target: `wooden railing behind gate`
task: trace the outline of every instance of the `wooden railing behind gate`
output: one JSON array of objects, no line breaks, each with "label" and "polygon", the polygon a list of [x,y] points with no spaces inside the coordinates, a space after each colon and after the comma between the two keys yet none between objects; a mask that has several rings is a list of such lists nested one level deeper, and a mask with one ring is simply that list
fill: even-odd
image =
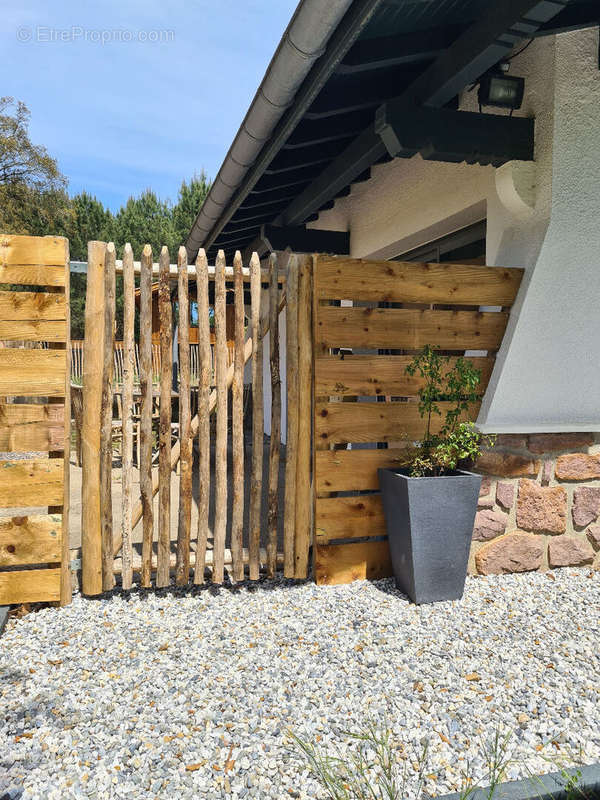
[{"label": "wooden railing behind gate", "polygon": [[[390,575],[391,571],[377,469],[397,465],[402,445],[421,438],[425,424],[418,413],[417,393],[421,384],[420,378],[408,376],[404,370],[416,352],[428,344],[459,356],[469,349],[480,353],[471,359],[482,372],[481,391],[485,390],[507,325],[509,307],[514,303],[523,270],[448,264],[384,262],[317,256],[314,265],[314,396],[315,576],[318,583],[338,583]],[[480,310],[481,306],[497,309]]]},{"label": "wooden railing behind gate", "polygon": [[[227,267],[221,251],[213,268],[201,250],[194,266],[188,265],[185,249],[180,247],[176,271],[169,263],[169,253],[163,247],[156,267],[150,247],[146,245],[137,264],[128,245],[122,259],[124,294],[122,408],[122,525],[114,529],[111,481],[115,307],[114,295],[116,254],[112,244],[89,242],[83,387],[82,592],[92,595],[112,588],[119,573],[123,588],[131,588],[136,574],[141,587],[224,581],[226,570],[234,581],[274,574],[279,564],[287,577],[307,577],[311,529],[310,464],[311,308],[312,258],[289,257],[287,275],[280,275],[275,255],[264,269],[255,253],[246,269],[238,252],[231,267]],[[277,344],[277,321],[286,301],[288,325],[294,332],[287,337],[287,384],[304,385],[288,402],[285,495],[282,504],[279,477],[281,411],[278,347],[271,348],[270,370],[273,394],[268,486],[263,487],[263,337],[273,325]],[[134,270],[140,275],[139,320],[139,392],[140,396],[139,499],[133,497],[132,464],[132,412],[135,363],[134,322]],[[198,385],[192,386],[187,312],[189,281],[196,284],[198,303]],[[158,387],[153,390],[152,325],[152,276],[159,272],[160,364]],[[179,328],[179,371],[177,391],[173,391],[172,356],[173,325],[170,281],[176,276],[178,288]],[[243,387],[246,362],[252,363],[252,445],[245,448]],[[226,338],[226,292],[233,294],[235,309],[235,345],[232,363]],[[211,344],[209,321],[209,283],[214,282],[215,342]],[[194,443],[198,452],[196,504],[192,502]],[[179,464],[179,491],[176,499],[170,483]],[[191,416],[190,392],[197,391],[195,417]],[[177,502],[176,524],[172,523],[171,502]],[[308,443],[300,443],[299,435],[309,429]],[[283,539],[278,541],[279,520],[283,520]],[[192,528],[191,506],[195,506],[196,525]]]},{"label": "wooden railing behind gate", "polygon": [[[19,603],[54,601],[66,604],[72,599],[69,563],[69,454],[70,432],[68,353],[69,341],[69,243],[65,238],[0,235],[0,453],[0,508],[15,510],[11,516],[0,516],[0,606]],[[48,347],[36,349],[24,348],[31,343],[47,343]]]}]

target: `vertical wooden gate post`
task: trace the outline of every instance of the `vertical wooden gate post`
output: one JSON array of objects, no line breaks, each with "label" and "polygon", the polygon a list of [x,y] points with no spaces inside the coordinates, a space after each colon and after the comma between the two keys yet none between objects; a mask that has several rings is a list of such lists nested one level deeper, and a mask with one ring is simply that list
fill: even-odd
[{"label": "vertical wooden gate post", "polygon": [[178,252],[178,295],[179,317],[179,364],[180,368],[179,391],[180,484],[176,569],[176,585],[185,585],[189,582],[190,562],[190,541],[192,493],[193,445],[191,434],[191,390],[190,367],[188,267],[186,250],[182,245]]},{"label": "vertical wooden gate post", "polygon": [[133,254],[131,245],[126,243],[123,255],[123,288],[124,300],[123,323],[123,352],[124,360],[122,394],[122,526],[122,585],[124,589],[130,589],[132,585],[132,560],[133,556],[131,539],[132,531],[132,465],[133,443],[133,420],[132,416],[135,363],[134,340],[135,290]]},{"label": "vertical wooden gate post", "polygon": [[301,259],[299,272],[298,307],[298,432],[295,533],[295,578],[302,579],[307,578],[309,549],[312,542],[311,452],[312,398],[312,269],[313,256],[305,256]]},{"label": "vertical wooden gate post", "polygon": [[[153,377],[152,346],[152,249],[147,243],[143,249],[141,259],[140,290],[140,386],[141,402],[140,441],[139,445],[140,459],[140,490],[141,494],[143,535],[141,585],[148,588],[151,584],[152,551],[153,545],[153,518],[152,451],[152,381]],[[166,585],[168,581],[168,555],[167,557],[166,580],[162,583],[160,568],[157,572],[157,585]],[[159,553],[159,567],[161,566]]]},{"label": "vertical wooden gate post", "polygon": [[171,403],[173,378],[172,361],[172,313],[170,289],[170,260],[168,250],[163,246],[159,259],[159,312],[161,361],[160,374],[159,439],[159,494],[158,517],[158,543],[157,586],[162,587],[169,585],[170,554],[171,488],[171,433],[172,411]]},{"label": "vertical wooden gate post", "polygon": [[103,591],[110,591],[114,586],[114,581],[112,485],[112,436],[114,336],[115,314],[115,266],[116,256],[114,243],[110,242],[106,247],[104,283],[105,292],[104,305],[104,334],[101,414],[101,453],[100,458],[102,549],[102,563]]},{"label": "vertical wooden gate post", "polygon": [[244,319],[244,295],[241,253],[237,251],[234,258],[233,268],[234,274],[235,341],[234,358],[234,376],[232,386],[232,425],[233,487],[232,524],[231,542],[233,573],[234,580],[241,581],[244,577],[243,550],[244,483],[244,442],[243,419]]},{"label": "vertical wooden gate post", "polygon": [[271,385],[271,426],[269,464],[268,503],[267,523],[268,529],[267,558],[267,573],[269,577],[273,577],[276,570],[279,500],[279,475],[281,432],[281,386],[279,344],[279,312],[278,265],[277,255],[273,253],[270,257],[269,266],[269,330]]},{"label": "vertical wooden gate post", "polygon": [[215,510],[213,564],[213,583],[222,583],[224,578],[224,554],[227,520],[227,386],[226,308],[225,261],[224,251],[220,250],[217,255],[215,271],[215,339],[216,404],[217,408],[215,462]]},{"label": "vertical wooden gate post", "polygon": [[298,412],[299,390],[298,361],[298,286],[299,269],[298,257],[293,253],[288,263],[286,290],[287,298],[286,327],[287,410],[285,489],[284,510],[284,576],[292,579],[295,575],[295,539],[296,517],[296,488],[298,441]]},{"label": "vertical wooden gate post", "polygon": [[104,279],[106,243],[97,241],[88,242],[88,265],[85,316],[84,364],[83,371],[82,480],[82,592],[90,596],[102,593],[102,542],[100,486],[100,444],[104,341],[105,286]]},{"label": "vertical wooden gate post", "polygon": [[210,344],[208,265],[205,251],[200,249],[196,261],[196,279],[198,308],[199,376],[198,403],[197,407],[198,423],[199,475],[197,544],[194,580],[196,584],[204,583],[204,578],[209,522],[210,482],[210,402],[212,367],[212,358]]},{"label": "vertical wooden gate post", "polygon": [[261,270],[260,261],[257,254],[253,253],[250,262],[251,296],[252,373],[252,457],[250,491],[249,530],[249,576],[251,580],[259,579],[260,559],[260,533],[262,502],[262,484],[263,464],[264,408],[262,363],[263,357],[261,322]]}]

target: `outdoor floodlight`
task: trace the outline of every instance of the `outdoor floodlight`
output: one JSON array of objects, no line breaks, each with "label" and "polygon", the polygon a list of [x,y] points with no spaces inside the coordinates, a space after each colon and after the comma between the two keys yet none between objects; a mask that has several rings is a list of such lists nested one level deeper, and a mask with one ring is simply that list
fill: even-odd
[{"label": "outdoor floodlight", "polygon": [[512,110],[519,109],[522,103],[524,92],[524,78],[509,76],[505,74],[492,73],[484,76],[479,84],[478,99],[480,106],[486,105],[507,108]]}]

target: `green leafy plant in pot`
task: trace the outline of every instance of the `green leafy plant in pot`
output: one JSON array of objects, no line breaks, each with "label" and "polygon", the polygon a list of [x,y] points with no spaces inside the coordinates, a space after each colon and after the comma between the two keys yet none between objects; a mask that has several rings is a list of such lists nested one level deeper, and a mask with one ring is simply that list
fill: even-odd
[{"label": "green leafy plant in pot", "polygon": [[393,568],[397,586],[416,604],[458,599],[463,595],[470,546],[481,481],[481,476],[460,468],[478,459],[483,443],[491,445],[493,441],[479,433],[472,422],[464,420],[470,408],[479,398],[480,371],[464,358],[453,359],[440,353],[437,348],[427,345],[406,368],[407,374],[420,379],[419,398],[419,413],[426,423],[423,439],[405,448],[399,468],[378,470]]}]

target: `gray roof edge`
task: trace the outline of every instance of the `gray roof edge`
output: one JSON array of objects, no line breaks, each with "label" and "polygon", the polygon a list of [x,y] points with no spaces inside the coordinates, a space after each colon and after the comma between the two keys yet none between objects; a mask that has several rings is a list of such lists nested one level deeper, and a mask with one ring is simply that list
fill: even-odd
[{"label": "gray roof edge", "polygon": [[[249,108],[190,231],[186,244],[191,259],[197,254],[199,240],[203,244],[207,241],[206,230],[212,231],[215,217],[209,217],[206,211],[215,205],[214,193],[219,195],[218,205],[222,207],[226,205],[284,113],[293,101],[294,96],[316,61],[323,53],[330,37],[352,4],[353,0],[300,0],[292,18],[286,29]],[[265,99],[272,111],[265,119]],[[233,174],[238,179],[235,185],[229,183]],[[222,174],[227,174],[229,180],[223,181]]]}]

